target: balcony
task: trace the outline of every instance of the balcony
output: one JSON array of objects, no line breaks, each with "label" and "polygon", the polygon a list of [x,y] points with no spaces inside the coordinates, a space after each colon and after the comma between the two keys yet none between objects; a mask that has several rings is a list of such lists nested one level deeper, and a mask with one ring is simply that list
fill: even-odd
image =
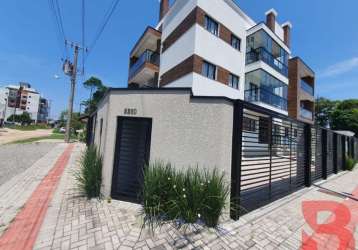
[{"label": "balcony", "polygon": [[282,110],[287,111],[287,108],[288,104],[287,99],[286,99],[267,90],[263,88],[253,88],[255,89],[250,89],[245,91],[245,100],[251,102],[261,102],[269,105]]},{"label": "balcony", "polygon": [[301,117],[309,120],[313,120],[313,112],[310,111],[306,109],[301,107],[300,112]]},{"label": "balcony", "polygon": [[129,83],[132,83],[145,84],[149,81],[154,78],[155,73],[159,73],[159,68],[160,58],[159,54],[150,50],[145,50],[134,63],[130,66],[129,73]]},{"label": "balcony", "polygon": [[260,47],[256,49],[253,49],[249,52],[247,52],[246,57],[246,64],[250,64],[261,60],[267,64],[286,77],[288,77],[288,68],[286,65],[276,58],[263,47]]},{"label": "balcony", "polygon": [[314,88],[309,84],[303,80],[302,79],[300,83],[301,89],[301,90],[305,91],[307,93],[312,96],[314,96]]}]

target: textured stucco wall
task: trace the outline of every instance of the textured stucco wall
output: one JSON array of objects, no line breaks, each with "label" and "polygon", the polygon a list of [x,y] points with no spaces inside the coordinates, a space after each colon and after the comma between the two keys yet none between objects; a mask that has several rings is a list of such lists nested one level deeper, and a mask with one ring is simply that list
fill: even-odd
[{"label": "textured stucco wall", "polygon": [[[107,116],[104,123],[105,137],[101,140],[104,144],[103,189],[103,194],[109,197],[111,188],[113,164],[114,159],[116,135],[117,121],[117,116],[124,116],[124,108],[133,108],[137,109],[137,113],[136,117],[143,117],[152,118],[152,133],[150,155],[150,161],[158,160],[169,161],[179,168],[197,165],[208,168],[213,168],[217,167],[226,173],[227,179],[229,182],[231,173],[231,161],[233,114],[233,104],[227,100],[219,99],[211,99],[191,98],[189,91],[174,90],[172,91],[118,91],[114,90],[109,94]],[[103,110],[99,110],[98,118],[103,113],[104,107]]]}]

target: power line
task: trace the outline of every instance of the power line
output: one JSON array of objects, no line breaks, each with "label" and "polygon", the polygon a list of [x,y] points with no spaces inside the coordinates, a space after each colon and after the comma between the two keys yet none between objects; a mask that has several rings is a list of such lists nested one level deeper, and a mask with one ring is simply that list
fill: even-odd
[{"label": "power line", "polygon": [[66,40],[66,36],[64,31],[63,20],[60,7],[59,6],[58,0],[55,0],[56,4],[56,7],[58,15],[59,22],[62,35],[65,40]]},{"label": "power line", "polygon": [[102,24],[98,28],[96,36],[95,36],[93,41],[90,46],[86,58],[87,59],[89,55],[93,50],[96,44],[103,32],[110,19],[114,12],[119,2],[119,0],[113,0],[109,8],[105,14]]},{"label": "power line", "polygon": [[86,51],[85,46],[85,9],[85,0],[82,0],[82,46],[83,50],[82,57],[82,74],[84,77],[85,73],[85,55]]},{"label": "power line", "polygon": [[[52,15],[56,31],[57,39],[59,44],[60,52],[62,52],[62,56],[64,56],[64,54],[67,58],[67,47],[65,43],[66,43],[66,38],[64,30],[62,14],[61,15],[61,10],[60,8],[57,0],[48,0],[48,2],[51,14]],[[62,50],[63,47],[63,52]]]}]

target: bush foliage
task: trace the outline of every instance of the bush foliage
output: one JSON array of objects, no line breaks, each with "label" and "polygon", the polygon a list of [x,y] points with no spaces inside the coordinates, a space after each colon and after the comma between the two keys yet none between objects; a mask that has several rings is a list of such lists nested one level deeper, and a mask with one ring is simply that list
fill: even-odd
[{"label": "bush foliage", "polygon": [[80,164],[80,169],[75,175],[79,189],[85,194],[88,199],[95,198],[100,198],[100,192],[102,180],[102,158],[97,150],[96,146],[88,146],[81,157]]},{"label": "bush foliage", "polygon": [[347,157],[346,164],[346,169],[350,171],[352,171],[357,163],[358,163],[358,161],[357,161],[350,157]]},{"label": "bush foliage", "polygon": [[194,168],[189,168],[184,171],[179,171],[173,168],[170,163],[165,164],[162,162],[156,162],[149,165],[145,170],[144,176],[143,199],[143,206],[145,217],[144,223],[152,228],[159,226],[165,223],[175,223],[176,226],[181,227],[185,225],[198,223],[203,224],[209,227],[217,227],[219,219],[225,207],[229,192],[228,186],[224,180],[224,175],[215,170],[211,171],[207,170],[200,171],[198,167]]}]

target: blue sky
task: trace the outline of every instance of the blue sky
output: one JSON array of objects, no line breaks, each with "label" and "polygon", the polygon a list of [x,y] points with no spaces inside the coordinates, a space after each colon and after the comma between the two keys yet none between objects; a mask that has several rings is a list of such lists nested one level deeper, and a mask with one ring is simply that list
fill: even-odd
[{"label": "blue sky", "polygon": [[[237,0],[240,7],[257,22],[264,20],[264,12],[273,7],[279,14],[278,18],[279,22],[291,21],[293,25],[292,42],[293,55],[298,55],[315,70],[317,77],[317,95],[337,99],[358,98],[358,30],[356,26],[358,22],[358,1],[354,0],[299,0]],[[55,27],[50,12],[47,0],[30,1],[26,0],[2,1],[0,12],[0,86],[21,81],[29,82],[46,97],[52,100],[53,106],[51,114],[56,117],[62,110],[66,109],[69,90],[69,79],[62,74],[60,58],[63,54],[56,37]],[[128,53],[147,25],[156,25],[159,5],[158,0],[120,0],[118,7],[106,29],[87,60],[86,67],[86,78],[93,75],[102,79],[105,84],[115,87],[126,87],[128,69]],[[81,41],[81,0],[59,0],[64,19],[64,29],[68,40]],[[112,0],[91,1],[86,0],[86,38],[87,44],[91,43],[105,12]],[[88,91],[82,88],[79,83],[77,87],[75,103],[75,110],[79,110],[79,102],[90,95]],[[53,75],[59,75],[60,79],[55,79]],[[84,77],[79,77],[80,84]]]}]

